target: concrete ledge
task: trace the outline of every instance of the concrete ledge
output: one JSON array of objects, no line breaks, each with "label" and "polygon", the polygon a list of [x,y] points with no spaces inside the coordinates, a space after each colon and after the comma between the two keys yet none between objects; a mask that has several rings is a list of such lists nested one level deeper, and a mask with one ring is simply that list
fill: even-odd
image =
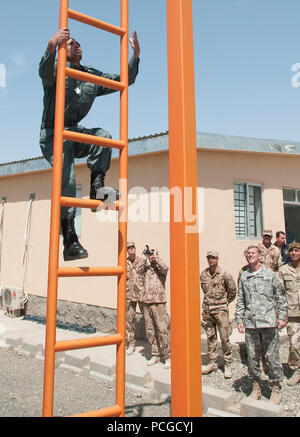
[{"label": "concrete ledge", "polygon": [[23,345],[23,339],[21,337],[15,338],[17,339],[11,338],[9,338],[5,337],[5,339],[6,345],[16,349],[20,349]]},{"label": "concrete ledge", "polygon": [[150,380],[146,379],[145,381],[145,376],[141,374],[140,375],[138,374],[130,373],[126,367],[126,384],[127,382],[130,384],[142,386],[148,387],[144,384],[146,383]]},{"label": "concrete ledge", "polygon": [[94,362],[96,361],[91,361],[90,366],[90,371],[93,372],[107,376],[111,376],[112,374],[111,366],[104,365],[100,363]]},{"label": "concrete ledge", "polygon": [[234,404],[234,394],[221,390],[205,386],[202,386],[202,396],[203,414],[207,414],[208,408],[212,408],[225,411],[229,407]]},{"label": "concrete ledge", "polygon": [[65,358],[65,364],[67,364],[74,367],[77,367],[81,369],[90,369],[90,359],[88,356],[82,357],[77,357],[68,353],[66,353]]},{"label": "concrete ledge", "polygon": [[208,408],[207,413],[207,417],[241,417],[241,416],[228,412],[221,410],[220,410],[213,408]]},{"label": "concrete ledge", "polygon": [[35,358],[38,353],[42,353],[43,351],[43,346],[42,344],[38,344],[38,345],[26,343],[24,343],[26,342],[22,343],[22,349],[24,352],[25,353],[34,358]]},{"label": "concrete ledge", "polygon": [[282,406],[273,404],[271,402],[246,398],[241,401],[240,406],[240,412],[241,416],[246,417],[283,417],[284,415]]},{"label": "concrete ledge", "polygon": [[158,401],[159,399],[159,397],[156,391],[150,388],[147,388],[135,385],[128,382],[127,383],[126,381],[125,386],[127,389],[130,389],[139,393],[143,401],[149,402],[154,401]]},{"label": "concrete ledge", "polygon": [[171,395],[171,384],[169,383],[157,380],[155,380],[154,383],[154,388],[158,393],[160,397],[163,394],[167,395]]}]

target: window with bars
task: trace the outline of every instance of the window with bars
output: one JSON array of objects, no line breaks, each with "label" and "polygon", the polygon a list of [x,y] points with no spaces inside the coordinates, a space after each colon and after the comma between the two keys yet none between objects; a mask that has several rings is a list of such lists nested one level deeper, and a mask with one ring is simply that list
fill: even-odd
[{"label": "window with bars", "polygon": [[300,202],[300,191],[295,189],[291,189],[285,188],[283,190],[283,197],[284,203],[288,203],[299,204]]},{"label": "window with bars", "polygon": [[236,237],[241,239],[244,238],[256,238],[261,236],[263,226],[262,203],[262,189],[260,185],[258,185],[236,182],[238,183],[234,183],[234,203],[235,227]]}]

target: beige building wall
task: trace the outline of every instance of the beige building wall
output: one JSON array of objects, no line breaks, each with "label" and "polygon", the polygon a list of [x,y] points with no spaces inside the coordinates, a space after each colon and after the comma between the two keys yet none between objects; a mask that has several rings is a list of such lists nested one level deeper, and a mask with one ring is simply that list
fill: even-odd
[{"label": "beige building wall", "polygon": [[[248,182],[262,185],[263,215],[264,227],[272,229],[274,234],[277,230],[284,230],[284,213],[282,191],[282,187],[291,187],[300,190],[298,171],[300,160],[298,155],[286,155],[231,151],[209,150],[200,149],[198,153],[198,185],[204,189],[203,229],[200,233],[200,271],[206,267],[206,252],[210,249],[218,249],[220,256],[220,264],[236,278],[239,270],[245,263],[243,251],[250,243],[257,244],[258,240],[238,240],[235,235],[233,182]],[[4,207],[4,220],[1,269],[1,285],[21,286],[23,274],[25,273],[25,288],[28,293],[46,297],[47,289],[50,213],[51,169],[37,172],[0,177],[0,197],[7,196],[7,202]],[[151,216],[151,187],[168,187],[168,152],[135,156],[129,159],[129,207],[133,219],[128,224],[128,239],[136,242],[138,254],[142,251],[146,244],[158,249],[162,258],[169,264],[169,225],[166,220],[162,223],[141,222],[143,205],[150,205],[149,215]],[[90,210],[82,209],[81,242],[89,253],[89,258],[79,261],[65,263],[62,258],[62,238],[59,264],[63,266],[117,266],[117,223],[103,222],[102,213],[93,214]],[[58,298],[78,302],[110,308],[116,308],[116,278],[59,278]],[[27,264],[23,265],[24,232],[30,193],[36,193],[32,208]],[[77,184],[82,186],[82,197],[89,197],[89,170],[82,164],[76,167]],[[114,159],[105,182],[111,186],[116,186],[118,178],[118,161]],[[141,187],[142,193],[138,199],[134,198],[133,187]],[[168,309],[170,308],[170,284],[168,275],[167,287]]]}]

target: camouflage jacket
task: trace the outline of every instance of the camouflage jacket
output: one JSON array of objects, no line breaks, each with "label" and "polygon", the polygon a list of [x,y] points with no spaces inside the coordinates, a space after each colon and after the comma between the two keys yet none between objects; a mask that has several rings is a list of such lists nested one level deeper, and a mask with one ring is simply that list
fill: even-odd
[{"label": "camouflage jacket", "polygon": [[300,272],[297,272],[290,263],[283,266],[279,268],[279,276],[283,284],[285,289],[288,308],[288,317],[300,317]]},{"label": "camouflage jacket", "polygon": [[209,268],[207,268],[201,273],[200,278],[201,287],[203,291],[204,295],[203,306],[203,311],[212,313],[220,311],[228,311],[228,304],[235,299],[237,290],[235,282],[230,274],[223,270],[218,266],[214,274],[211,275]]},{"label": "camouflage jacket", "polygon": [[239,284],[240,278],[243,272],[249,268],[249,264],[248,264],[244,266],[239,270],[237,282],[237,284]]},{"label": "camouflage jacket", "polygon": [[264,242],[261,242],[257,244],[257,246],[260,250],[262,254],[262,264],[270,268],[274,271],[278,271],[279,267],[283,264],[281,257],[281,253],[277,246],[273,245],[273,244],[268,248],[262,243]]},{"label": "camouflage jacket", "polygon": [[157,255],[157,261],[155,266],[151,265],[147,257],[144,258],[143,262],[139,265],[138,270],[144,277],[144,288],[141,297],[141,302],[149,304],[156,303],[166,303],[166,297],[165,284],[168,270],[168,266]]},{"label": "camouflage jacket", "polygon": [[235,312],[235,316],[237,323],[243,322],[245,327],[253,329],[258,328],[268,328],[277,326],[277,319],[286,320],[287,312],[287,305],[284,288],[277,275],[270,269],[262,265],[258,272],[253,272],[249,269],[245,270],[241,275],[239,283],[238,294]]},{"label": "camouflage jacket", "polygon": [[142,257],[137,256],[133,262],[127,256],[127,270],[126,274],[127,284],[127,288],[126,299],[133,301],[139,301],[141,295],[143,291],[144,281],[143,277],[137,270],[142,261]]}]

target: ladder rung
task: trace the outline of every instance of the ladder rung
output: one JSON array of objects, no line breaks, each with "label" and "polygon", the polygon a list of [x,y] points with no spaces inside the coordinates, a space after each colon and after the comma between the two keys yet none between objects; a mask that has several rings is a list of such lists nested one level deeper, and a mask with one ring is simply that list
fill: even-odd
[{"label": "ladder rung", "polygon": [[104,336],[94,337],[78,339],[71,340],[57,341],[55,345],[55,352],[58,352],[72,350],[85,348],[89,348],[101,346],[114,345],[119,345],[123,341],[123,337],[119,334],[110,335]]},{"label": "ladder rung", "polygon": [[61,206],[68,207],[75,207],[93,209],[97,209],[100,205],[102,210],[103,209],[109,209],[118,211],[121,207],[121,202],[117,201],[109,204],[106,204],[99,200],[83,199],[79,198],[67,197],[61,197]]},{"label": "ladder rung", "polygon": [[116,81],[99,76],[77,70],[72,68],[66,67],[65,70],[67,76],[70,77],[86,82],[90,82],[92,83],[119,91],[123,91],[126,87],[123,82]]},{"label": "ladder rung", "polygon": [[118,405],[114,405],[114,406],[103,408],[98,410],[94,410],[89,412],[78,414],[71,417],[117,417],[121,415],[122,411],[121,407]]},{"label": "ladder rung", "polygon": [[69,18],[73,19],[100,29],[113,33],[117,35],[122,36],[126,34],[126,29],[118,27],[109,23],[100,20],[81,13],[74,10],[68,9],[68,14]]},{"label": "ladder rung", "polygon": [[63,137],[66,141],[67,140],[89,144],[94,144],[99,146],[103,146],[113,148],[123,149],[125,147],[125,143],[123,141],[117,140],[113,140],[108,138],[98,137],[94,135],[83,134],[78,132],[64,130],[63,133]]},{"label": "ladder rung", "polygon": [[57,277],[71,277],[92,276],[120,276],[124,273],[124,269],[119,266],[114,267],[62,267],[58,268],[57,273]]}]

